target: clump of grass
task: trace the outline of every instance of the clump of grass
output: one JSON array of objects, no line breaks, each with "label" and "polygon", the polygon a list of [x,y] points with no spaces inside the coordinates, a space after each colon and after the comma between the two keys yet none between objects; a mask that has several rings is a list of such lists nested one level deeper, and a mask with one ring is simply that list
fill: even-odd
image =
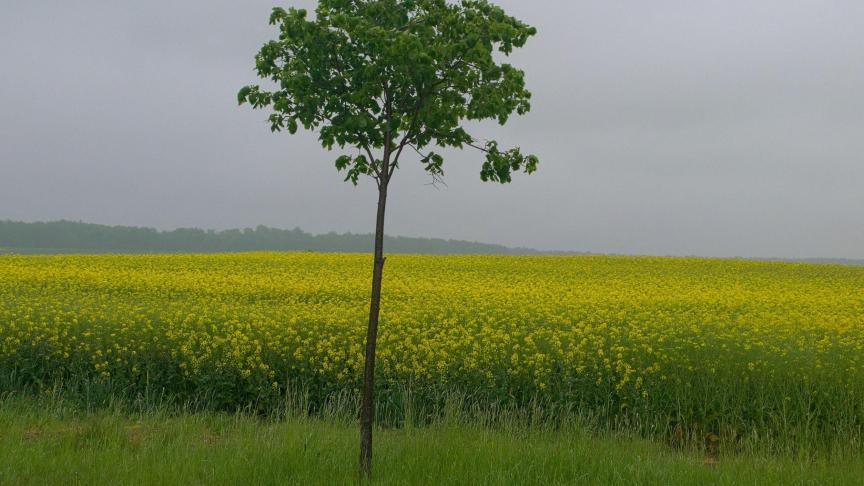
[{"label": "clump of grass", "polygon": [[[512,432],[564,432],[576,430],[595,437],[620,436],[650,440],[671,450],[714,458],[748,455],[791,457],[803,460],[836,457],[856,457],[864,453],[861,428],[853,419],[827,431],[820,422],[802,423],[782,421],[783,416],[759,429],[743,432],[738,417],[719,417],[711,426],[685,421],[679,416],[622,414],[620,410],[608,411],[613,405],[589,408],[577,403],[566,406],[537,396],[524,405],[481,400],[458,389],[439,388],[432,393],[428,390],[418,393],[408,386],[383,389],[376,410],[376,424],[387,430],[411,430],[442,426]],[[99,381],[90,384],[87,380],[59,382],[41,388],[39,393],[29,386],[5,387],[0,399],[9,403],[38,401],[55,410],[91,414],[114,413],[133,416],[179,416],[199,414],[225,413],[274,422],[298,419],[320,421],[348,426],[356,422],[360,397],[351,390],[336,391],[326,397],[314,397],[308,385],[294,384],[286,388],[283,396],[276,400],[271,397],[226,408],[206,394],[185,401],[163,389],[149,389],[142,393],[132,390],[119,390]],[[665,424],[665,428],[657,428],[658,423]]]},{"label": "clump of grass", "polygon": [[[278,419],[245,413],[187,412],[197,406],[172,406],[135,411],[119,406],[88,411],[57,397],[0,399],[0,483],[5,484],[299,484],[349,484],[356,481],[357,433],[352,419],[335,414],[326,419],[289,414]],[[454,412],[431,424],[381,429],[376,436],[374,484],[627,484],[859,484],[864,474],[864,457],[859,455],[800,458],[743,453],[716,458],[694,450],[675,450],[622,433],[594,434],[573,424],[556,428],[534,426],[522,416],[498,417],[496,428],[485,428],[470,418]]]}]

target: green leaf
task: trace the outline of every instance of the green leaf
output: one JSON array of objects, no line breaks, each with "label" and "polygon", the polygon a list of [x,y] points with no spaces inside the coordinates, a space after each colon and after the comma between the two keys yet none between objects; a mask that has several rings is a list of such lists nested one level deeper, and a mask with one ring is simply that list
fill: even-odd
[{"label": "green leaf", "polygon": [[252,86],[243,86],[239,91],[237,96],[238,104],[241,105],[247,101],[249,95],[252,91]]},{"label": "green leaf", "polygon": [[425,153],[419,160],[426,171],[436,176],[443,174],[444,158],[429,151],[429,147],[475,147],[487,152],[481,171],[481,179],[503,183],[510,182],[514,171],[534,172],[538,164],[536,157],[522,155],[518,148],[501,152],[494,143],[479,148],[464,127],[470,121],[493,120],[505,125],[513,115],[529,112],[531,93],[526,89],[524,72],[500,60],[495,52],[507,54],[523,46],[537,31],[486,0],[450,2],[443,0],[320,0],[313,16],[299,8],[273,8],[269,21],[277,28],[274,38],[263,45],[255,57],[255,69],[264,86],[274,86],[273,91],[265,91],[255,84],[241,88],[237,95],[238,103],[269,111],[270,130],[295,134],[300,127],[317,132],[319,141],[326,150],[336,147],[378,155],[381,159],[339,157],[336,169],[347,172],[346,180],[356,184],[359,176],[376,174],[375,165],[385,158],[385,147],[399,147],[387,156],[394,169],[400,166],[399,157]]}]

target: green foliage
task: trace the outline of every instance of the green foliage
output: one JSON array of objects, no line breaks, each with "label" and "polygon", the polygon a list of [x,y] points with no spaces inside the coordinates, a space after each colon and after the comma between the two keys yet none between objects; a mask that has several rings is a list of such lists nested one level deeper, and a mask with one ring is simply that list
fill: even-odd
[{"label": "green foliage", "polygon": [[531,93],[525,89],[525,73],[509,64],[497,62],[496,56],[507,56],[536,34],[536,29],[510,16],[487,0],[463,0],[455,4],[442,0],[321,0],[312,19],[306,10],[274,8],[269,22],[279,27],[279,38],[266,43],[255,58],[257,75],[271,82],[272,89],[250,84],[238,92],[238,103],[270,111],[271,130],[295,133],[299,126],[317,131],[323,148],[355,148],[360,155],[341,155],[336,161],[336,168],[347,173],[346,180],[356,184],[363,174],[386,184],[406,146],[419,153],[424,169],[436,179],[444,174],[442,157],[434,152],[423,153],[429,147],[472,147],[487,153],[480,175],[484,181],[510,182],[514,171],[534,172],[539,160],[516,149],[499,150],[497,141],[480,143],[463,128],[465,120],[495,120],[504,125],[513,113],[524,114],[530,110]]},{"label": "green foliage", "polygon": [[[21,397],[0,401],[0,483],[14,485],[118,484],[153,485],[207,484],[308,485],[356,484],[356,433],[350,408],[338,402],[322,421],[308,418],[302,412],[292,413],[283,420],[270,420],[246,413],[194,413],[173,407],[141,405],[92,410],[62,401]],[[712,458],[699,451],[680,451],[620,434],[589,434],[577,423],[554,428],[546,422],[524,422],[532,416],[504,412],[495,428],[486,428],[472,418],[454,414],[429,426],[380,429],[385,438],[376,449],[376,485],[444,484],[463,485],[579,484],[584,485],[788,485],[801,484],[860,485],[864,469],[864,459],[860,454],[819,451],[806,459],[792,455],[769,455],[754,450]]]},{"label": "green foliage", "polygon": [[[312,251],[346,253],[369,252],[373,246],[374,234],[331,233],[316,235],[305,232],[298,228],[287,230],[259,226],[255,228],[233,229],[218,231],[187,228],[165,231],[148,228],[101,225],[67,221],[29,223],[0,220],[0,255],[7,253],[101,253],[202,252],[210,253],[260,251]],[[453,240],[388,236],[385,240],[393,253],[448,254],[537,254],[537,251],[523,248],[514,249],[499,245]]]}]

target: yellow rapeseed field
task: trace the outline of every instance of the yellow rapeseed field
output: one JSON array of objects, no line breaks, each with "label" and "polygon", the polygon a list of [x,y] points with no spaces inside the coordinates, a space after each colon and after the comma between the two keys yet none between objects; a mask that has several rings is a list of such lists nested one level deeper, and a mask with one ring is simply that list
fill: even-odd
[{"label": "yellow rapeseed field", "polygon": [[[819,422],[818,428],[861,427],[864,415],[864,267],[704,259],[631,257],[565,257],[415,256],[390,256],[386,268],[378,370],[380,390],[459,391],[477,401],[522,405],[533,400],[616,420],[640,421],[661,428],[663,421],[773,428],[777,421]],[[314,397],[358,388],[370,284],[371,257],[360,255],[287,254],[265,253],[234,255],[100,256],[0,256],[0,372],[5,382],[44,387],[59,380],[100,382],[128,392],[151,387],[186,397],[205,394],[224,406],[283,395],[291,383],[304,385]]]}]

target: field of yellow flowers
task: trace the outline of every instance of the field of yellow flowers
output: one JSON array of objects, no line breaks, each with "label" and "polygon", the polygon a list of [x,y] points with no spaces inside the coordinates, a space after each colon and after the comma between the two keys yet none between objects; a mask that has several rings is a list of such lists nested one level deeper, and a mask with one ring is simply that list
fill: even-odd
[{"label": "field of yellow flowers", "polygon": [[[864,267],[727,260],[637,257],[561,257],[419,256],[397,255],[387,259],[378,367],[382,409],[399,406],[409,389],[418,403],[458,391],[466,403],[485,406],[542,406],[611,425],[629,427],[669,437],[685,434],[733,439],[776,434],[860,440],[864,415]],[[255,403],[274,403],[299,384],[313,407],[336,393],[354,394],[360,382],[372,259],[363,255],[289,254],[264,253],[236,255],[75,256],[0,256],[0,387],[46,389],[61,383],[85,383],[128,395],[153,390],[184,399],[202,396],[222,408]]]}]

